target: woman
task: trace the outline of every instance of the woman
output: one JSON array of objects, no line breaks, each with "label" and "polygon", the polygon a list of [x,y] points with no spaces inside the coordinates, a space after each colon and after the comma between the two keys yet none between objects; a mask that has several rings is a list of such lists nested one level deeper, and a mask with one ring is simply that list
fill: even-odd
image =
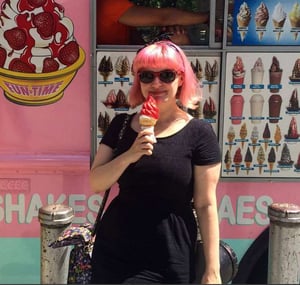
[{"label": "woman", "polygon": [[216,199],[216,187],[218,182],[220,169],[220,150],[215,134],[210,124],[192,117],[180,108],[177,99],[183,106],[190,107],[199,99],[198,84],[188,60],[182,50],[171,41],[163,40],[144,47],[137,54],[133,62],[134,80],[129,99],[132,107],[141,105],[150,94],[156,100],[159,111],[159,117],[154,129],[156,142],[154,142],[149,131],[140,129],[138,112],[129,116],[129,122],[119,142],[118,135],[122,128],[125,114],[117,115],[111,123],[100,144],[91,169],[90,180],[92,189],[96,192],[104,191],[118,181],[120,189],[119,194],[108,207],[100,223],[96,237],[92,258],[92,283],[192,283],[195,273],[194,256],[197,228],[190,201],[193,200],[197,215],[204,247],[206,267],[202,280],[204,284],[220,284],[219,245],[219,235]]}]

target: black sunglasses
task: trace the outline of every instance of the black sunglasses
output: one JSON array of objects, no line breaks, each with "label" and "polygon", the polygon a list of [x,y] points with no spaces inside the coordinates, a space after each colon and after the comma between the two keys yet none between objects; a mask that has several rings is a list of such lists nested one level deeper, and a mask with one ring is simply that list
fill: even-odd
[{"label": "black sunglasses", "polygon": [[141,82],[147,84],[152,83],[156,77],[159,77],[160,81],[166,83],[170,83],[174,81],[176,77],[177,73],[176,71],[172,70],[163,70],[158,72],[143,70],[145,71],[142,71],[138,72],[138,75]]}]

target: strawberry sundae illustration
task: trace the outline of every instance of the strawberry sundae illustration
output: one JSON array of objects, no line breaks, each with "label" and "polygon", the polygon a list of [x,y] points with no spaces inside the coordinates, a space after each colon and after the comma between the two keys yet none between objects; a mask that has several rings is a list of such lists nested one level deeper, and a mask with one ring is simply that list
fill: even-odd
[{"label": "strawberry sundae illustration", "polygon": [[66,87],[71,81],[79,68],[83,65],[85,58],[84,52],[80,47],[73,34],[74,28],[72,21],[64,15],[64,7],[52,0],[4,0],[1,5],[0,18],[0,85],[4,91],[5,96],[11,101],[19,104],[32,106],[49,104],[57,101],[63,96],[63,92]]}]

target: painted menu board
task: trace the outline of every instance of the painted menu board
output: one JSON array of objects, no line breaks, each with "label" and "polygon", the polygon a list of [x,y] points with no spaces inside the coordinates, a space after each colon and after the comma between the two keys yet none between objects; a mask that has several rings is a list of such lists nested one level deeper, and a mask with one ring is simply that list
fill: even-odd
[{"label": "painted menu board", "polygon": [[298,53],[228,53],[226,60],[226,72],[227,76],[225,87],[224,118],[222,146],[223,150],[222,167],[222,177],[235,177],[300,178],[300,135],[298,127],[300,123],[300,110],[298,98],[298,92],[300,88],[300,59]]},{"label": "painted menu board", "polygon": [[[100,142],[111,121],[116,114],[124,112],[129,113],[137,112],[139,108],[132,109],[129,105],[128,100],[128,93],[132,84],[133,78],[131,71],[131,67],[135,52],[125,52],[97,51],[97,119],[97,143]],[[205,120],[212,124],[213,129],[218,133],[219,99],[220,58],[221,57],[189,55],[188,56],[195,74],[199,80],[199,84],[203,84],[203,97],[196,110],[187,110],[191,115],[199,119]]]},{"label": "painted menu board", "polygon": [[234,0],[233,25],[233,32],[232,45],[300,45],[300,3],[295,0],[276,1],[270,0],[250,0],[252,1]]}]

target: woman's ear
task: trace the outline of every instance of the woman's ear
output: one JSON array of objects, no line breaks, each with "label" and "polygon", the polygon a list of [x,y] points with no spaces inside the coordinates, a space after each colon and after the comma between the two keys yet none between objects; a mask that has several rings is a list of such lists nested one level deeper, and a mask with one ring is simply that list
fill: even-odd
[{"label": "woman's ear", "polygon": [[180,86],[180,88],[183,84],[183,80],[184,81],[182,73],[181,73],[178,78],[179,79],[178,82],[178,86]]}]

